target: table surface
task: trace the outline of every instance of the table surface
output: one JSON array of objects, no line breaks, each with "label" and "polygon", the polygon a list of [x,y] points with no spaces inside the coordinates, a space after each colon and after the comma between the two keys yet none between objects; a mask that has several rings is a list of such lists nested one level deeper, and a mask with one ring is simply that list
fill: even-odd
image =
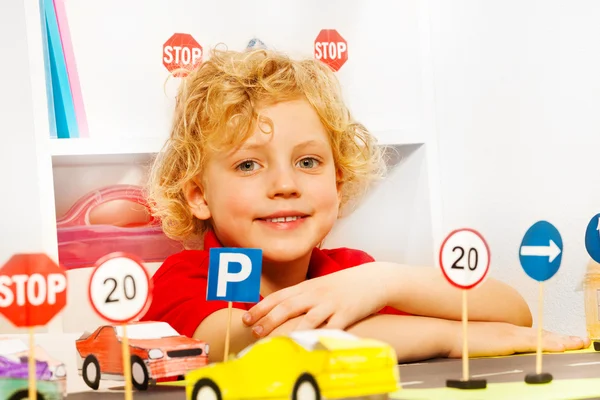
[{"label": "table surface", "polygon": [[591,348],[584,350],[542,355],[542,372],[550,373],[553,377],[553,381],[547,384],[533,385],[524,382],[525,376],[530,373],[535,373],[536,365],[536,354],[517,355],[504,357],[479,358],[469,360],[470,379],[486,379],[488,388],[479,390],[460,390],[446,387],[446,379],[462,379],[462,360],[448,359],[432,360],[428,362],[400,365],[402,389],[391,396],[395,399],[429,399],[433,398],[456,399],[498,399],[515,398],[538,399],[600,399],[600,354]]},{"label": "table surface", "polygon": [[[540,385],[529,385],[524,382],[525,375],[535,371],[536,359],[535,355],[519,355],[504,357],[480,358],[469,360],[470,377],[476,379],[486,379],[488,388],[480,390],[465,390],[446,388],[446,379],[460,379],[462,375],[462,359],[438,359],[425,362],[399,365],[402,389],[390,395],[390,399],[496,399],[516,398],[539,399],[600,399],[600,353],[594,352],[591,348],[584,351],[569,352],[560,354],[544,354],[542,359],[543,363],[542,371],[551,373],[554,379],[551,383]],[[142,393],[135,393],[136,398],[152,399],[185,398],[184,389],[180,387],[157,385]],[[88,391],[69,395],[68,399],[123,399],[122,384],[93,393]]]},{"label": "table surface", "polygon": [[[462,359],[439,359],[422,362],[399,365],[401,384],[401,389],[390,395],[390,399],[493,399],[516,398],[539,399],[600,399],[600,352],[595,352],[591,346],[589,349],[556,354],[544,354],[542,371],[551,373],[554,379],[551,383],[542,385],[529,385],[524,382],[525,374],[535,372],[536,359],[535,354],[519,355],[504,357],[478,358],[469,360],[470,377],[474,379],[487,379],[487,389],[473,390],[459,390],[445,387],[447,379],[460,379],[462,375]],[[89,399],[124,399],[123,381],[101,381],[100,390],[94,391],[89,389],[77,371],[76,354],[74,342],[81,334],[37,334],[34,339],[52,356],[66,363],[68,400]],[[185,393],[181,381],[170,385],[163,384],[152,386],[146,391],[141,392],[135,391],[134,398],[147,399],[185,399]],[[27,335],[0,335],[5,336],[18,337],[27,343]]]}]

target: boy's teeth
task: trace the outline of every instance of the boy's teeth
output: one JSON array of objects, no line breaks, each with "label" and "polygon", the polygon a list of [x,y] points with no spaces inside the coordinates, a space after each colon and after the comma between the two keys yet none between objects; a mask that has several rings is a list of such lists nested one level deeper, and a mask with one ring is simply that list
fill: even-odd
[{"label": "boy's teeth", "polygon": [[267,219],[268,222],[287,222],[294,221],[302,217],[294,216],[291,216],[287,217],[283,217]]}]

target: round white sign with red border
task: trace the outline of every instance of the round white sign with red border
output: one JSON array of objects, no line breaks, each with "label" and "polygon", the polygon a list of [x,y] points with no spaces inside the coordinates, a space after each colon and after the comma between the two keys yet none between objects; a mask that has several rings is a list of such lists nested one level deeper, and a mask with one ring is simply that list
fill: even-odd
[{"label": "round white sign with red border", "polygon": [[475,230],[468,228],[462,228],[451,232],[442,243],[439,253],[439,262],[443,273],[446,279],[453,285],[462,289],[470,289],[480,284],[485,278],[489,270],[490,260],[490,252],[488,244],[480,233]]},{"label": "round white sign with red border", "polygon": [[118,252],[109,254],[98,261],[90,279],[89,288],[89,299],[94,310],[103,318],[112,323],[125,323],[133,320],[142,315],[150,305],[152,294],[152,285],[150,277],[146,269],[138,259],[125,253]]}]

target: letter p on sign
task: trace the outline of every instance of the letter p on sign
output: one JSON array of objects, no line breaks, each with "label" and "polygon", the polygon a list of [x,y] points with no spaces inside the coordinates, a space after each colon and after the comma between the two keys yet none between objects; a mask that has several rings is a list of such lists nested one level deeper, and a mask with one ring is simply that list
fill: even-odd
[{"label": "letter p on sign", "polygon": [[260,297],[260,283],[262,264],[262,249],[238,248],[211,248],[209,254],[209,266],[207,288],[207,300],[221,300],[233,302],[242,302],[255,303],[259,301]]}]

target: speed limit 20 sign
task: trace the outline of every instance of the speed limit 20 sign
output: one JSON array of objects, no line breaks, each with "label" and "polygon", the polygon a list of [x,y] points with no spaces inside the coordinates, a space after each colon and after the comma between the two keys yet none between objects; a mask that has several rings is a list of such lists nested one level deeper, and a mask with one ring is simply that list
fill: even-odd
[{"label": "speed limit 20 sign", "polygon": [[152,286],[150,277],[146,269],[141,262],[134,257],[123,253],[118,252],[109,254],[98,261],[90,279],[89,288],[89,298],[93,308],[101,317],[112,323],[127,323],[144,314],[151,302]]},{"label": "speed limit 20 sign", "polygon": [[462,289],[470,289],[480,284],[485,278],[489,270],[490,260],[490,252],[488,244],[480,233],[475,230],[467,228],[463,228],[451,232],[442,243],[439,254],[439,262],[443,273],[446,279],[453,285]]}]

